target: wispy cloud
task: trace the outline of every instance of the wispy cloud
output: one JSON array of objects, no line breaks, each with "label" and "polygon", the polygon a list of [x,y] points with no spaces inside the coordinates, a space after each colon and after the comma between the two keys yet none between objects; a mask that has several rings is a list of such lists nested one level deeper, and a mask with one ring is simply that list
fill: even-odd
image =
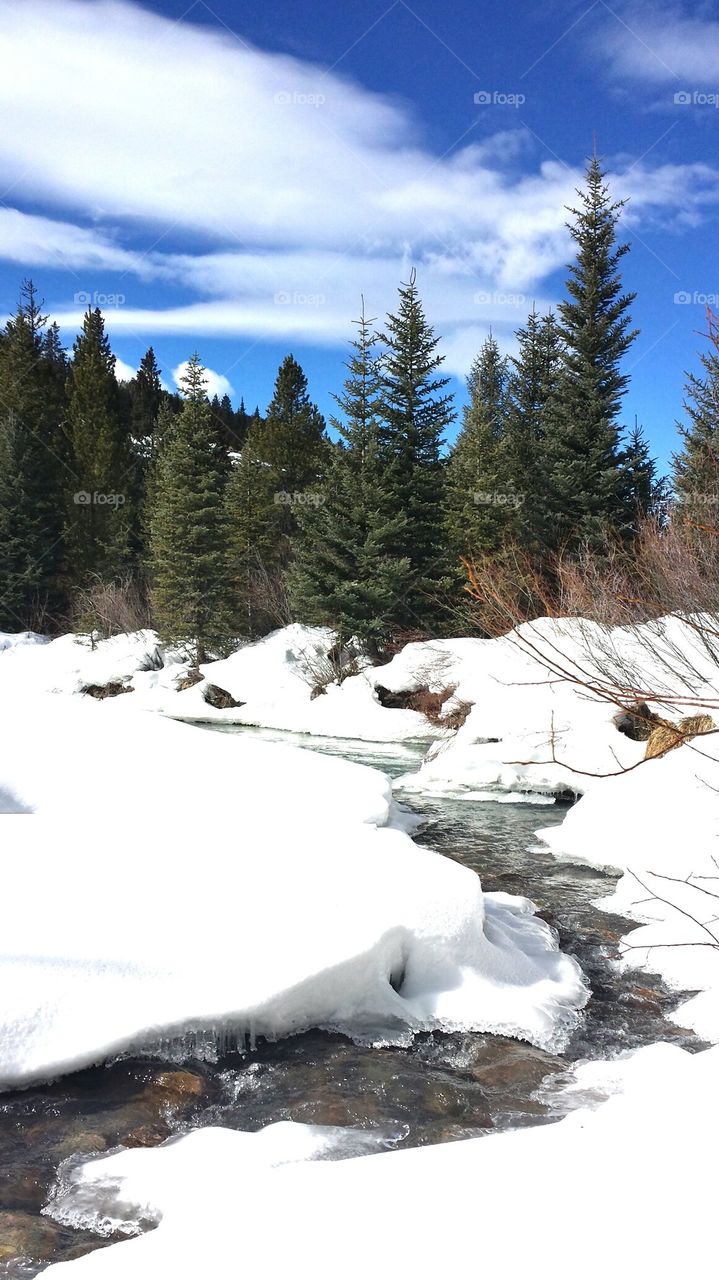
[{"label": "wispy cloud", "polygon": [[617,13],[604,11],[601,30],[593,36],[595,47],[606,58],[616,76],[657,84],[672,84],[719,89],[719,19],[697,15],[697,5],[666,4],[634,0],[624,3],[620,1],[615,7]]},{"label": "wispy cloud", "polygon": [[[62,264],[79,276],[66,298],[54,298],[55,318],[74,328],[82,316],[77,291],[102,287],[124,299],[107,313],[112,334],[176,333],[300,339],[323,344],[344,342],[362,291],[373,315],[392,305],[396,281],[417,263],[427,310],[447,340],[448,362],[465,371],[470,347],[489,324],[507,338],[535,300],[542,306],[550,276],[568,260],[565,205],[573,202],[582,172],[556,158],[527,170],[538,144],[521,124],[482,141],[464,141],[441,159],[431,154],[410,111],[321,66],[249,47],[227,32],[172,21],[119,0],[0,0],[0,38],[5,46],[0,108],[9,125],[0,136],[0,189],[19,204],[33,202],[33,212],[0,211],[0,254],[31,267]],[[707,165],[659,166],[629,157],[611,177],[616,191],[632,196],[627,218],[637,226],[645,219],[697,222],[719,198],[719,171]],[[163,283],[151,294],[157,305],[133,300],[133,281]]]}]

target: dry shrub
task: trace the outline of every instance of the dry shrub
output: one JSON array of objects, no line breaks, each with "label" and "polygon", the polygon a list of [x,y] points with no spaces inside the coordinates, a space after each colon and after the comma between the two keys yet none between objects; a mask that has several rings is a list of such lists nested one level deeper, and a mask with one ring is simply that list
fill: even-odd
[{"label": "dry shrub", "polygon": [[424,716],[433,725],[457,730],[464,723],[471,708],[471,704],[462,702],[447,716],[442,716],[443,708],[453,696],[456,690],[455,686],[449,686],[439,691],[432,691],[424,686],[412,691],[393,692],[378,683],[375,687],[379,702],[384,708],[416,711]]},{"label": "dry shrub", "polygon": [[[610,627],[638,624],[669,615],[716,614],[719,597],[719,527],[700,526],[679,515],[666,526],[653,519],[644,520],[632,544],[608,540],[601,552],[584,547],[571,555],[565,552],[537,557],[514,545],[497,555],[488,555],[464,562],[468,579],[465,589],[473,604],[476,626],[485,636],[501,635],[521,623],[541,617],[579,617]],[[714,630],[719,649],[719,621]]]},{"label": "dry shrub", "polygon": [[145,585],[129,576],[116,581],[106,581],[96,576],[88,585],[77,591],[72,612],[72,628],[77,631],[97,632],[104,639],[114,635],[152,628],[152,618],[148,595]]}]

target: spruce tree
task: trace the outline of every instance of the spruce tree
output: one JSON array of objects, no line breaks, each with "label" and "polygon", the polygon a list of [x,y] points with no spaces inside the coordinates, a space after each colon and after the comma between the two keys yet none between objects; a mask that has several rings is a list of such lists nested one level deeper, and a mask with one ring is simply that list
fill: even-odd
[{"label": "spruce tree", "polygon": [[395,611],[411,583],[411,567],[407,558],[397,559],[392,549],[407,533],[407,519],[402,511],[390,509],[379,445],[379,366],[363,302],[356,338],[352,343],[343,393],[334,397],[342,415],[330,420],[341,441],[333,447],[325,481],[311,501],[300,507],[294,561],[290,573],[290,593],[295,612],[302,621],[331,626],[338,631],[341,641],[355,636],[376,653],[388,633]]},{"label": "spruce tree", "polygon": [[546,440],[559,382],[562,359],[562,344],[553,312],[541,317],[534,307],[525,325],[517,330],[518,355],[511,358],[507,384],[506,409],[506,464],[516,500],[513,510],[512,535],[524,550],[535,552],[546,544],[548,537]]},{"label": "spruce tree", "polygon": [[672,456],[674,490],[682,519],[701,525],[716,527],[719,523],[719,330],[710,316],[709,334],[711,349],[700,356],[703,375],[689,373],[686,380],[684,407],[688,422],[678,424],[682,445],[680,451]]},{"label": "spruce tree", "polygon": [[154,608],[159,632],[167,639],[191,644],[198,664],[206,660],[209,648],[223,648],[230,634],[231,592],[227,571],[227,532],[224,499],[227,471],[222,449],[212,423],[203,368],[196,352],[191,358],[182,381],[184,407],[164,439],[158,459],[150,521]]},{"label": "spruce tree", "polygon": [[129,546],[137,567],[144,566],[147,552],[146,538],[147,530],[146,506],[149,474],[156,447],[157,422],[164,396],[159,369],[153,348],[149,347],[142,359],[136,375],[129,385],[129,421],[131,460],[128,477]]},{"label": "spruce tree", "polygon": [[649,443],[642,427],[636,423],[630,433],[623,454],[623,468],[627,506],[625,526],[633,534],[637,533],[644,519],[661,515],[661,509],[665,501],[665,484],[657,475],[657,465],[651,454]]},{"label": "spruce tree", "polygon": [[623,474],[618,414],[629,376],[621,372],[621,361],[638,333],[630,328],[629,310],[636,295],[623,293],[619,264],[630,246],[616,243],[616,228],[624,202],[612,202],[599,161],[595,156],[588,165],[585,190],[578,191],[580,207],[568,210],[574,216],[569,228],[577,249],[576,261],[569,267],[568,298],[559,305],[559,334],[564,345],[563,365],[547,441],[549,476],[548,513],[555,546],[574,547],[584,544],[603,547],[606,536],[626,529],[626,480]]},{"label": "spruce tree", "polygon": [[494,338],[490,333],[473,363],[467,381],[468,401],[463,410],[463,423],[449,461],[447,477],[447,530],[454,563],[458,567],[460,557],[498,551],[507,537],[515,498],[512,480],[507,467],[506,432],[507,402],[507,365]]},{"label": "spruce tree", "polygon": [[232,467],[226,489],[227,551],[227,572],[232,594],[232,605],[236,634],[252,637],[264,633],[279,621],[276,611],[277,602],[283,595],[286,540],[283,534],[284,507],[277,501],[278,494],[276,473],[259,455],[256,441],[257,423],[254,419],[240,455]]},{"label": "spruce tree", "polygon": [[64,411],[62,372],[64,357],[55,325],[45,333],[45,321],[31,280],[23,282],[17,314],[7,322],[0,344],[0,629],[15,630],[31,627],[52,627],[65,603],[62,583],[64,493],[76,483],[67,462],[61,424]]},{"label": "spruce tree", "polygon": [[67,427],[77,485],[67,512],[72,577],[79,583],[94,575],[113,578],[127,567],[129,555],[128,534],[133,476],[133,460],[128,429],[122,410],[115,372],[115,358],[111,351],[101,312],[98,308],[86,311],[81,332],[74,345],[73,358],[68,383],[68,404]]},{"label": "spruce tree", "polygon": [[[257,457],[272,469],[278,490],[288,493],[292,497],[316,482],[322,471],[326,456],[327,443],[324,420],[319,410],[309,397],[307,379],[301,367],[290,353],[283,361],[278,371],[273,394],[265,419],[256,421],[253,431],[253,447]],[[292,521],[286,521],[287,528],[292,528]],[[285,508],[289,513],[292,506],[288,503]]]},{"label": "spruce tree", "polygon": [[136,375],[130,384],[132,436],[134,448],[140,458],[146,459],[151,456],[153,449],[153,439],[157,418],[163,398],[163,392],[161,382],[161,372],[158,366],[153,348],[149,347],[141,361]]},{"label": "spruce tree", "polygon": [[437,375],[444,358],[437,354],[438,340],[426,319],[416,284],[416,272],[412,270],[409,281],[400,285],[397,312],[388,316],[385,332],[380,336],[384,347],[380,370],[379,405],[379,448],[387,510],[403,513],[407,520],[387,548],[396,563],[409,562],[412,579],[401,601],[395,606],[393,620],[397,627],[426,627],[437,614],[436,595],[446,575],[446,552],[443,523],[443,490],[444,468],[439,455],[445,428],[453,421],[452,396],[444,392],[449,379]]}]

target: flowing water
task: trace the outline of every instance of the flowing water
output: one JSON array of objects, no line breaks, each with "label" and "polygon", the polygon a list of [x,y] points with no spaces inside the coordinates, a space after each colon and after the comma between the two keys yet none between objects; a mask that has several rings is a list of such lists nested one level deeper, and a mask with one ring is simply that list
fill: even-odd
[{"label": "flowing water", "polygon": [[[575,1060],[604,1057],[659,1040],[670,1040],[692,1050],[703,1046],[665,1016],[681,1001],[650,976],[621,973],[616,965],[618,940],[632,925],[597,908],[594,901],[610,893],[616,879],[605,872],[556,861],[535,837],[535,829],[561,822],[566,809],[560,805],[478,802],[470,799],[403,796],[397,798],[423,817],[425,824],[415,839],[479,872],[484,888],[529,896],[557,932],[562,948],[576,956],[589,980],[593,996],[565,1054],[557,1057],[515,1040],[485,1034],[421,1035],[407,1048],[374,1049],[356,1046],[342,1036],[311,1032],[272,1044],[260,1043],[251,1054],[225,1053],[215,1062],[129,1059],[69,1076],[51,1085],[0,1096],[0,1278],[19,1280],[36,1275],[49,1260],[67,1259],[110,1242],[89,1232],[72,1231],[41,1215],[60,1163],[68,1157],[105,1151],[117,1146],[151,1146],[190,1128],[212,1124],[252,1130],[278,1120],[369,1128],[388,1145],[445,1141],[554,1120],[550,1088]],[[418,768],[424,748],[418,744],[389,747],[245,729],[235,731],[287,742],[372,765],[395,777]]]}]

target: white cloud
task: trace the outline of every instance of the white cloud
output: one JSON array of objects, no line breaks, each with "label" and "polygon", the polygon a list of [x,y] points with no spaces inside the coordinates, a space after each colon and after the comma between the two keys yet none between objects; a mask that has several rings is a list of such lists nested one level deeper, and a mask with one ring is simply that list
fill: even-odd
[{"label": "white cloud", "polygon": [[615,74],[623,78],[640,79],[648,82],[674,84],[677,89],[707,86],[719,92],[719,21],[686,14],[678,4],[660,5],[638,1],[627,4],[620,11],[621,22],[617,22],[614,16],[606,17],[595,45],[609,60]]},{"label": "white cloud", "polygon": [[115,357],[115,373],[118,381],[129,382],[135,378],[137,371],[134,367],[128,364],[118,357]]},{"label": "white cloud", "polygon": [[[77,329],[82,314],[77,292],[114,291],[110,273],[121,273],[123,303],[106,308],[110,333],[236,335],[344,344],[363,292],[371,314],[381,317],[394,304],[396,283],[416,264],[428,314],[458,363],[478,332],[511,333],[534,301],[543,306],[544,282],[570,256],[564,205],[573,202],[582,174],[552,158],[527,175],[515,165],[530,136],[519,127],[437,158],[423,147],[410,113],[337,74],[291,57],[252,49],[229,33],[173,21],[118,1],[0,0],[0,33],[5,49],[0,106],[14,126],[0,134],[0,182],[58,212],[63,221],[0,210],[0,253],[31,266],[62,263],[77,272],[78,285],[66,302],[55,298],[54,315],[62,324]],[[628,222],[668,217],[691,224],[719,199],[719,173],[709,166],[628,164],[611,178],[617,194],[631,194]],[[179,286],[186,296],[152,308],[132,304],[130,282],[139,278]],[[202,251],[175,253],[172,244],[199,235]],[[65,219],[72,208],[93,227],[77,227]],[[499,301],[508,295],[528,302]]]},{"label": "white cloud", "polygon": [[[234,389],[227,377],[205,367],[204,374],[207,395],[211,398],[216,395],[221,398],[225,395],[234,396]],[[182,390],[182,379],[187,371],[189,361],[184,361],[172,370],[172,376],[177,388]]]},{"label": "white cloud", "polygon": [[[129,251],[115,245],[107,235],[69,223],[41,216],[28,214],[14,208],[2,207],[0,211],[0,257],[15,262],[66,269],[75,273],[82,269],[95,273],[101,270],[108,272],[131,272],[140,278],[161,273],[161,265],[136,252]],[[77,275],[78,285],[74,292],[82,292],[82,279]]]}]

